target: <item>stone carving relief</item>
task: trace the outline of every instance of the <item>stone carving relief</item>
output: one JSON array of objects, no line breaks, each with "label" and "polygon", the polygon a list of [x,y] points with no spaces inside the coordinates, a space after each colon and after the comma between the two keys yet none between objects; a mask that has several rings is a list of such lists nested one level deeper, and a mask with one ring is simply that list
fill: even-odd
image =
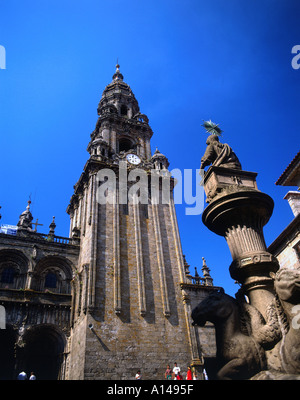
[{"label": "stone carving relief", "polygon": [[218,379],[247,379],[262,370],[266,368],[267,364],[266,356],[262,345],[256,341],[253,335],[248,333],[242,323],[240,308],[237,300],[226,294],[222,289],[217,292],[213,292],[202,301],[192,312],[193,325],[204,326],[207,321],[211,322],[215,325],[216,333],[217,358],[220,364],[220,368],[217,374]]},{"label": "stone carving relief", "polygon": [[300,313],[300,269],[295,269],[281,268],[276,274],[270,273],[271,276],[274,280],[274,286],[276,294],[274,302],[275,302],[276,306],[278,326],[281,330],[282,338],[280,343],[279,352],[282,370],[287,373],[292,374],[300,374],[300,333],[299,316],[296,315]]},{"label": "stone carving relief", "polygon": [[[300,270],[281,268],[276,274],[271,272],[270,274],[274,281],[275,296],[272,302],[266,305],[266,320],[257,309],[246,301],[242,290],[238,291],[235,298],[225,294],[223,290],[212,293],[197,306],[192,312],[193,325],[203,326],[208,320],[215,325],[216,333],[217,358],[220,363],[220,368],[217,374],[218,379],[249,379],[259,375],[261,379],[296,379],[300,379],[300,339],[300,326],[299,321],[300,305]],[[269,371],[263,375],[262,371]]]}]

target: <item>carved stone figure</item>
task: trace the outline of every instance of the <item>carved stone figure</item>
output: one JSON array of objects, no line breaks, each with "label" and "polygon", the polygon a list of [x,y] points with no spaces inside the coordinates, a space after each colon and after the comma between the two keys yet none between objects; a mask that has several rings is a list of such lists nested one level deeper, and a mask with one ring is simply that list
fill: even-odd
[{"label": "carved stone figure", "polygon": [[[277,379],[278,373],[284,375],[279,379],[300,379],[300,367],[300,270],[281,268],[276,274],[271,271],[270,275],[274,280],[274,287],[277,294],[271,304],[266,304],[266,310],[267,320],[265,320],[259,311],[253,306],[245,301],[242,290],[236,294],[236,299],[225,294],[223,290],[212,293],[197,306],[192,312],[193,325],[203,326],[208,321],[214,323],[216,331],[217,359],[221,362],[221,368],[216,376],[220,379],[248,379],[254,376],[254,379],[271,379],[270,374]],[[268,355],[267,350],[278,349],[279,364],[276,366],[268,364]],[[259,374],[265,370],[271,371],[269,375]]]},{"label": "carved stone figure", "polygon": [[291,374],[300,374],[300,333],[299,316],[296,315],[300,313],[300,269],[295,269],[281,268],[276,274],[270,273],[271,276],[274,280],[274,287],[277,295],[278,317],[279,323],[282,333],[282,339],[280,345],[280,351],[281,365],[284,371],[285,372]]},{"label": "carved stone figure", "polygon": [[31,213],[30,208],[31,201],[29,200],[25,211],[20,215],[18,223],[17,222],[18,230],[19,232],[23,230],[33,231],[32,230],[32,222],[33,218]]},{"label": "carved stone figure", "polygon": [[266,308],[266,320],[263,316],[259,310],[245,300],[244,290],[240,289],[235,296],[237,300],[239,308],[240,314],[240,318],[241,328],[244,333],[249,336],[252,336],[256,343],[263,347],[264,350],[270,350],[280,341],[282,337],[280,328],[277,322],[277,315],[276,306],[272,301]]},{"label": "carved stone figure", "polygon": [[228,144],[224,144],[219,142],[219,137],[216,135],[210,135],[206,141],[207,147],[205,152],[201,160],[201,164],[200,169],[203,169],[204,167],[209,165],[225,167],[226,168],[241,169],[241,165],[239,160],[236,155]]},{"label": "carved stone figure", "polygon": [[253,335],[248,335],[243,332],[243,328],[241,322],[241,316],[238,301],[232,297],[228,295],[222,290],[213,292],[202,301],[192,312],[193,325],[204,326],[207,321],[211,322],[215,325],[216,333],[217,359],[221,362],[221,367],[217,374],[218,379],[247,379],[259,372],[267,367],[267,363],[264,348],[254,339]]}]

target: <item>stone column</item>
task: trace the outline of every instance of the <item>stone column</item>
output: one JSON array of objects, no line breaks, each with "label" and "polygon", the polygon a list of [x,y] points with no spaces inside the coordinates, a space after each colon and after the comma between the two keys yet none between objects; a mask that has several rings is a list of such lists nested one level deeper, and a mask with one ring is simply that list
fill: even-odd
[{"label": "stone column", "polygon": [[88,193],[88,184],[86,183],[84,184],[83,195],[83,214],[82,231],[82,235],[85,236],[86,228],[87,211]]},{"label": "stone column", "polygon": [[72,233],[73,225],[74,214],[73,209],[70,213],[70,222],[69,235],[70,239],[72,237]]},{"label": "stone column", "polygon": [[139,152],[139,156],[142,158],[145,158],[145,142],[144,138],[141,137],[140,140]]},{"label": "stone column", "polygon": [[78,215],[77,216],[77,226],[80,230],[81,229],[82,223],[82,215],[83,201],[83,197],[81,193],[79,196],[79,197]]},{"label": "stone column", "polygon": [[150,160],[151,158],[151,152],[150,139],[147,138],[145,142],[146,158]]},{"label": "stone column", "polygon": [[111,142],[110,144],[113,151],[117,152],[117,135],[115,130],[114,128],[111,132]]},{"label": "stone column", "polygon": [[87,309],[87,292],[89,276],[89,266],[90,265],[86,264],[83,266],[82,273],[82,298],[81,307],[83,312],[86,313]]},{"label": "stone column", "polygon": [[211,167],[204,176],[204,187],[209,199],[209,204],[203,212],[202,219],[205,225],[212,231],[226,238],[233,260],[229,269],[231,277],[240,283],[251,303],[265,316],[266,307],[273,298],[273,281],[269,274],[278,270],[279,266],[276,258],[267,251],[263,233],[263,227],[271,217],[274,205],[272,198],[256,189],[255,174],[229,168]]}]

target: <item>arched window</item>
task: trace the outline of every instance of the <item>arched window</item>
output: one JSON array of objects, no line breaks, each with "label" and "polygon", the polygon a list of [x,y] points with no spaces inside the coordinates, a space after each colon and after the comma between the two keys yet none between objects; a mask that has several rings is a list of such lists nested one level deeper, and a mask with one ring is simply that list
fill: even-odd
[{"label": "arched window", "polygon": [[70,283],[73,277],[71,263],[70,261],[63,257],[53,256],[49,256],[41,259],[37,264],[33,272],[30,289],[43,292],[48,289],[49,291],[53,293],[70,294],[71,290]]},{"label": "arched window", "polygon": [[126,151],[124,152],[131,150],[129,149],[133,149],[133,146],[131,140],[130,140],[126,138],[121,138],[119,141],[119,152],[124,151]]},{"label": "arched window", "polygon": [[1,276],[1,283],[3,283],[12,284],[14,280],[15,273],[15,269],[12,267],[7,267],[3,269]]},{"label": "arched window", "polygon": [[56,288],[57,282],[57,278],[56,274],[52,272],[48,272],[45,278],[45,287],[50,288]]}]

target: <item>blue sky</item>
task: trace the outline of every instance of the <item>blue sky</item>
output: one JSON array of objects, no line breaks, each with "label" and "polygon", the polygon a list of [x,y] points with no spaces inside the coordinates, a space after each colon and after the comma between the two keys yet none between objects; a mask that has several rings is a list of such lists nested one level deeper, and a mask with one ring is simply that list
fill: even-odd
[{"label": "blue sky", "polygon": [[[6,69],[0,70],[0,143],[1,171],[0,204],[3,224],[16,224],[31,194],[33,217],[43,224],[38,230],[47,233],[53,214],[56,218],[56,235],[69,236],[69,218],[65,211],[88,156],[86,149],[97,120],[97,106],[106,85],[111,82],[118,57],[125,83],[130,85],[153,130],[152,151],[157,147],[170,160],[170,168],[197,169],[205,149],[206,134],[201,125],[203,120],[213,119],[223,130],[223,141],[229,143],[237,154],[245,170],[258,172],[258,188],[274,198],[275,206],[273,216],[264,231],[268,246],[294,217],[284,197],[291,188],[275,186],[275,182],[299,150],[300,71],[292,68],[292,47],[300,44],[300,2],[290,0],[254,0],[250,1],[224,0],[150,0],[100,0],[70,1],[66,0],[22,1],[0,1],[0,44],[6,49]],[[210,232],[202,223],[202,216],[186,216],[185,205],[177,205],[177,212],[183,250],[193,272],[196,265],[200,271],[203,256],[205,257],[216,285],[223,286],[230,295],[238,289],[228,274],[231,257],[225,239]]]}]

